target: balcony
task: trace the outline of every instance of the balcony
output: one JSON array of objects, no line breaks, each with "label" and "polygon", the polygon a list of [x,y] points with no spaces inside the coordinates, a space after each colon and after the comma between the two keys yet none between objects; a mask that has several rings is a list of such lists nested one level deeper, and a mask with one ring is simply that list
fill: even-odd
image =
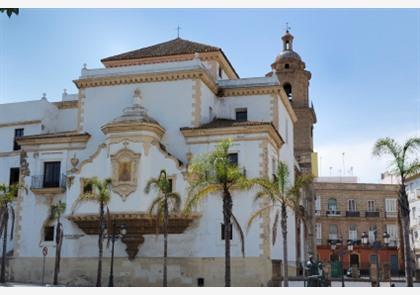
[{"label": "balcony", "polygon": [[327,210],[326,213],[327,216],[341,216],[341,212],[339,211],[331,210]]},{"label": "balcony", "polygon": [[397,212],[385,212],[385,217],[388,218],[396,218],[397,216]]},{"label": "balcony", "polygon": [[45,178],[44,175],[35,175],[31,177],[31,188],[30,186],[31,191],[35,193],[35,194],[46,195],[51,195],[64,193],[66,188],[66,175],[62,174],[54,177],[51,177],[48,179]]},{"label": "balcony", "polygon": [[360,217],[360,212],[358,211],[346,211],[346,217]]},{"label": "balcony", "polygon": [[380,217],[380,215],[379,211],[366,211],[365,213],[365,217]]}]

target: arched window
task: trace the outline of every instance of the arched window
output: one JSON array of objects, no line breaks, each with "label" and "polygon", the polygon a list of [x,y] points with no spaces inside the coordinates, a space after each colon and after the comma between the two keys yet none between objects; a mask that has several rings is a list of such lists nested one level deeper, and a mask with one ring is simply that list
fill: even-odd
[{"label": "arched window", "polygon": [[285,69],[289,69],[290,67],[290,65],[289,64],[285,64]]},{"label": "arched window", "polygon": [[335,211],[333,212],[337,211],[337,202],[335,198],[332,198],[328,199],[328,211]]},{"label": "arched window", "polygon": [[285,91],[290,101],[292,98],[292,87],[290,83],[285,83],[284,85],[283,83],[283,88]]}]

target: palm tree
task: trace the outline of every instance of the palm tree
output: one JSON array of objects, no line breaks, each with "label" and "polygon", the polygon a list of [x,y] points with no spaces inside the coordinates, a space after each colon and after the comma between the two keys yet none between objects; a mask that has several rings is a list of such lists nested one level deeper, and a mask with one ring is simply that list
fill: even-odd
[{"label": "palm tree", "polygon": [[168,226],[169,206],[168,201],[172,202],[171,203],[171,211],[176,212],[180,211],[181,202],[181,198],[179,194],[175,192],[172,192],[172,184],[171,179],[168,178],[165,170],[161,170],[159,178],[152,178],[148,181],[144,191],[147,195],[152,188],[158,191],[158,196],[153,201],[151,207],[150,205],[149,214],[152,215],[155,211],[156,215],[156,226],[158,227],[162,218],[163,218],[164,247],[164,253],[163,276],[163,287],[167,287],[167,248],[168,240],[167,242],[168,232],[167,228]]},{"label": "palm tree", "polygon": [[245,188],[246,178],[242,170],[234,163],[230,161],[228,150],[231,145],[231,140],[224,140],[217,145],[215,150],[211,153],[202,155],[194,158],[191,165],[189,167],[190,187],[184,210],[187,215],[200,201],[212,193],[221,193],[223,202],[223,208],[225,251],[225,287],[231,287],[230,247],[231,227],[233,223],[240,236],[242,254],[244,257],[244,234],[237,220],[232,212],[233,203],[231,192],[233,188],[241,189]]},{"label": "palm tree", "polygon": [[65,211],[66,205],[66,203],[60,201],[56,204],[51,206],[51,214],[50,219],[53,220],[57,220],[56,231],[55,239],[56,241],[56,248],[55,263],[54,272],[53,285],[58,285],[58,275],[60,267],[61,253],[62,244],[63,240],[63,226],[60,220],[60,219],[62,215]]},{"label": "palm tree", "polygon": [[13,184],[8,186],[0,183],[0,236],[3,232],[3,241],[2,256],[0,278],[0,283],[5,283],[6,281],[5,275],[6,261],[7,237],[8,223],[9,215],[9,211],[12,217],[12,229],[10,235],[10,239],[14,238],[13,237],[14,216],[14,212],[13,208],[11,204],[17,197],[18,191],[21,186],[18,184]]},{"label": "palm tree", "polygon": [[308,230],[310,230],[304,208],[301,204],[302,196],[302,189],[309,186],[312,182],[314,177],[309,174],[305,174],[301,175],[296,175],[295,180],[293,187],[290,189],[289,204],[294,213],[295,217],[296,231],[295,241],[296,245],[296,264],[298,270],[302,270],[300,246],[301,245],[300,241],[301,223],[302,223],[304,227],[304,231],[307,233]]},{"label": "palm tree", "polygon": [[85,187],[91,187],[91,191],[82,194],[76,202],[75,205],[82,201],[96,201],[99,205],[99,226],[98,243],[99,253],[98,262],[97,277],[96,286],[99,287],[101,286],[102,260],[103,254],[103,238],[105,225],[104,214],[104,210],[105,206],[109,203],[110,199],[110,193],[111,179],[100,180],[96,177],[95,177],[85,180]]},{"label": "palm tree", "polygon": [[[409,217],[410,211],[406,189],[406,182],[407,178],[420,172],[420,161],[414,155],[420,148],[420,138],[416,137],[410,138],[402,145],[396,142],[394,139],[388,137],[379,139],[375,144],[373,150],[373,155],[380,156],[387,154],[392,156],[391,167],[391,172],[400,178],[400,186],[398,198],[399,211],[401,215],[400,218],[402,226],[404,253],[405,269],[406,282],[407,286],[412,287],[413,285],[413,273],[411,261],[409,235],[410,219]],[[415,159],[411,159],[412,155]]]},{"label": "palm tree", "polygon": [[311,181],[311,176],[306,176],[298,177],[293,187],[288,187],[289,179],[289,172],[288,167],[285,163],[280,161],[276,171],[273,175],[273,180],[266,178],[258,178],[253,180],[249,180],[249,186],[258,186],[261,190],[255,195],[255,201],[268,201],[269,204],[253,213],[249,219],[247,228],[249,229],[254,220],[265,212],[274,210],[277,208],[272,228],[272,233],[273,237],[272,242],[274,246],[276,240],[279,215],[281,216],[281,229],[283,241],[283,260],[284,286],[288,287],[288,272],[287,229],[287,206],[300,211],[300,197],[301,189]]}]

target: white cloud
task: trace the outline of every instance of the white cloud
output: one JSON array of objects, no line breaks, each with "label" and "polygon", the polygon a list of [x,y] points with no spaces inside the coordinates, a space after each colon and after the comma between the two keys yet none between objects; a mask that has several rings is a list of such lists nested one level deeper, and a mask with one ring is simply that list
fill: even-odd
[{"label": "white cloud", "polygon": [[[359,182],[366,183],[376,183],[380,182],[380,174],[388,170],[391,157],[385,156],[380,158],[372,156],[372,150],[377,138],[369,140],[363,139],[354,139],[350,141],[331,144],[320,145],[315,148],[318,153],[319,172],[321,176],[330,176],[330,167],[332,167],[331,174],[333,176],[338,176],[343,175],[343,158],[342,154],[344,151],[344,164],[346,172],[345,175],[350,177],[350,168],[353,167],[353,175],[358,177]],[[392,137],[400,143],[413,136],[419,136],[419,131],[416,130]]]}]

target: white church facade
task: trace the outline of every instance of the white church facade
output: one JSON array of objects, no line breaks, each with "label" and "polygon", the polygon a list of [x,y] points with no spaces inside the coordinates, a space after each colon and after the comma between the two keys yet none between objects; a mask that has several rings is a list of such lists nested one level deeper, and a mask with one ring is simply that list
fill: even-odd
[{"label": "white church facade", "polygon": [[[13,183],[20,180],[26,189],[20,189],[15,205],[15,219],[12,238],[8,243],[8,277],[16,281],[40,283],[42,268],[42,247],[47,247],[45,282],[51,282],[54,265],[55,245],[53,234],[55,224],[49,220],[50,207],[60,201],[65,202],[67,206],[63,216],[64,236],[59,280],[61,284],[91,286],[95,285],[98,254],[98,203],[84,202],[77,205],[76,201],[85,189],[84,182],[87,178],[112,179],[111,201],[108,206],[113,219],[128,226],[126,238],[115,243],[114,281],[116,286],[161,286],[163,245],[162,235],[156,235],[147,212],[156,193],[144,194],[144,188],[150,178],[157,177],[163,168],[172,179],[173,190],[179,193],[185,202],[188,190],[187,168],[193,156],[212,151],[221,140],[230,138],[233,142],[230,152],[250,178],[270,176],[280,160],[289,165],[291,185],[294,179],[294,171],[300,169],[295,157],[294,146],[295,126],[297,118],[290,99],[277,75],[270,75],[254,78],[240,78],[224,53],[219,48],[177,38],[170,41],[103,59],[104,68],[92,69],[83,68],[80,77],[73,81],[79,90],[76,94],[64,93],[61,101],[51,102],[45,97],[25,102],[0,104],[0,183]],[[168,286],[197,286],[199,281],[206,286],[224,286],[224,242],[221,236],[222,212],[222,199],[212,196],[201,202],[192,216],[174,216],[170,218],[168,250]],[[274,273],[283,254],[280,226],[278,230],[276,244],[272,243],[272,226],[274,215],[267,214],[259,218],[245,234],[245,257],[242,257],[239,236],[233,231],[232,244],[232,286],[267,286],[276,278]],[[288,210],[288,252],[291,276],[295,275],[297,255],[303,260],[307,253],[303,230],[297,238],[294,211]],[[244,192],[233,190],[233,212],[244,229],[249,218],[262,204],[254,202],[255,190]],[[103,283],[108,276],[111,251],[104,242]],[[296,239],[300,239],[300,249],[296,248]]]}]

